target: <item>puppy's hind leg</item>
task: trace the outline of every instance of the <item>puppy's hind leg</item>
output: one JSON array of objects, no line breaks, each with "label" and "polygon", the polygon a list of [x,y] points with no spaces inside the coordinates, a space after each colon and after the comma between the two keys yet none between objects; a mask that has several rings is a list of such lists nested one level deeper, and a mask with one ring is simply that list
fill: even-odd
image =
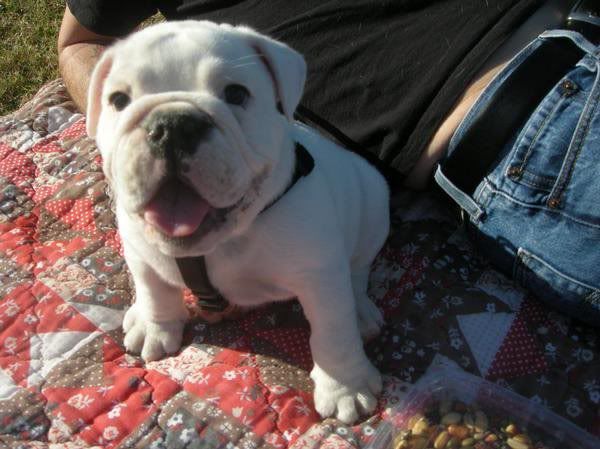
[{"label": "puppy's hind leg", "polygon": [[354,295],[356,302],[356,309],[359,329],[362,339],[366,341],[378,335],[382,326],[384,325],[384,319],[382,313],[369,297],[367,293],[369,275],[370,271],[370,267],[366,267],[352,272],[351,278]]}]

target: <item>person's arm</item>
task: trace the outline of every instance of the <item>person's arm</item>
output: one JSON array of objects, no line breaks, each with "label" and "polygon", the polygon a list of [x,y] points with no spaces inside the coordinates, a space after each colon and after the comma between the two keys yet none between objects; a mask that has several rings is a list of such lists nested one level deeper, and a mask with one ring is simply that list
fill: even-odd
[{"label": "person's arm", "polygon": [[95,64],[102,53],[117,38],[97,34],[83,27],[66,6],[58,38],[59,71],[71,96],[81,111],[85,113],[87,104],[87,91],[91,74]]}]

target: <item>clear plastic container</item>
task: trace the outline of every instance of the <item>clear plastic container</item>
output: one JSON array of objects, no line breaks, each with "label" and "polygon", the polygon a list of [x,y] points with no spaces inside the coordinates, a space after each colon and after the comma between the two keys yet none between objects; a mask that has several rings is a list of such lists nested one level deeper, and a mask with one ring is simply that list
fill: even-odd
[{"label": "clear plastic container", "polygon": [[600,440],[542,406],[497,385],[454,368],[443,367],[432,371],[408,390],[405,397],[390,411],[389,416],[378,428],[367,449],[600,449]]}]

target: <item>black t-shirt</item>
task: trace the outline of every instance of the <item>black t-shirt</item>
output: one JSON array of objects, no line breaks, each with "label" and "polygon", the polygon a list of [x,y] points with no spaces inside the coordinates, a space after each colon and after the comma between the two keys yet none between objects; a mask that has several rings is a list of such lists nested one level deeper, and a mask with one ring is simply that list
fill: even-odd
[{"label": "black t-shirt", "polygon": [[353,140],[355,147],[367,150],[404,174],[411,169],[443,120],[462,93],[470,80],[486,60],[523,21],[541,4],[543,0],[275,0],[266,1],[249,0],[67,0],[70,10],[85,27],[99,34],[118,36],[127,33],[144,19],[159,11],[169,20],[193,18],[248,25],[290,45],[305,56],[308,66],[308,77],[302,104],[316,115],[332,124]]}]

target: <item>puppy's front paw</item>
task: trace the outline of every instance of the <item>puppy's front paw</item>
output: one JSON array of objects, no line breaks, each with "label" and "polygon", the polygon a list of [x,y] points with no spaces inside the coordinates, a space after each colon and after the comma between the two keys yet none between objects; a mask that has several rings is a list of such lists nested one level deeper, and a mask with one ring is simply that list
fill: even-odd
[{"label": "puppy's front paw", "polygon": [[380,373],[367,361],[360,371],[343,382],[336,380],[315,364],[310,376],[315,383],[314,398],[316,411],[324,418],[333,416],[346,424],[351,424],[357,420],[359,416],[371,413],[375,408],[377,404],[376,396],[381,392],[382,384]]},{"label": "puppy's front paw", "polygon": [[134,304],[126,312],[123,323],[123,328],[125,333],[124,344],[128,352],[140,353],[143,360],[147,362],[159,359],[178,350],[181,345],[183,330],[187,316],[183,311],[181,319],[163,322],[155,322],[143,317],[139,312]]}]

